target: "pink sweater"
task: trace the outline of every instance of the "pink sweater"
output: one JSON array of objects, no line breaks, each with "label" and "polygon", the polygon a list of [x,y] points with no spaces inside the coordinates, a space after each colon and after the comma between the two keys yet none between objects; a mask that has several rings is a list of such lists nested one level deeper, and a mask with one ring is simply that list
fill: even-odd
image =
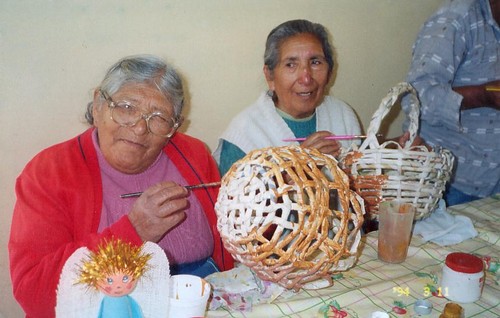
[{"label": "pink sweater", "polygon": [[[93,143],[97,153],[102,179],[104,200],[98,233],[103,231],[129,212],[137,198],[120,198],[120,194],[142,191],[160,182],[168,180],[183,185],[188,184],[182,176],[180,172],[165,153],[161,152],[155,162],[144,172],[137,174],[125,174],[113,168],[104,158],[97,141],[97,135],[94,130],[93,137]],[[158,244],[164,249],[170,264],[177,264],[190,263],[210,257],[213,251],[213,237],[207,219],[204,215],[203,208],[192,191],[188,199],[191,208],[185,211],[186,217],[184,221],[166,234]]]}]

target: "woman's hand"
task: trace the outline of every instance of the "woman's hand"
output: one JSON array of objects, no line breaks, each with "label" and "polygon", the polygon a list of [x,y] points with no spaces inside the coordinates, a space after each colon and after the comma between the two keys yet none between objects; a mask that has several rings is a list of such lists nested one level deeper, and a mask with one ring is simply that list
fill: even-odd
[{"label": "woman's hand", "polygon": [[[410,133],[407,131],[402,135],[393,139],[393,140],[398,142],[398,144],[402,147],[404,147],[406,143],[410,138]],[[422,139],[418,134],[414,139],[412,145],[411,143],[410,147],[417,146],[422,146],[420,145],[426,146],[428,150],[431,150],[431,147],[425,143],[424,139]]]},{"label": "woman's hand", "polygon": [[462,95],[463,99],[462,98],[461,110],[470,109],[481,107],[489,107],[500,111],[500,80],[497,80],[486,83],[478,85],[465,86],[459,87],[453,87],[454,91]]},{"label": "woman's hand", "polygon": [[301,146],[307,148],[314,148],[323,153],[326,154],[332,155],[336,157],[340,154],[341,150],[341,144],[337,140],[325,139],[327,137],[332,135],[332,133],[328,131],[319,131],[310,135],[305,141],[301,143]]},{"label": "woman's hand", "polygon": [[498,81],[493,81],[485,84],[485,105],[493,108],[497,110],[500,110],[500,80]]},{"label": "woman's hand", "polygon": [[149,188],[137,199],[128,215],[132,224],[143,241],[157,242],[170,230],[179,224],[185,218],[185,214],[184,210],[188,208],[189,204],[187,198],[189,194],[188,190],[181,186],[173,182],[163,182]]}]

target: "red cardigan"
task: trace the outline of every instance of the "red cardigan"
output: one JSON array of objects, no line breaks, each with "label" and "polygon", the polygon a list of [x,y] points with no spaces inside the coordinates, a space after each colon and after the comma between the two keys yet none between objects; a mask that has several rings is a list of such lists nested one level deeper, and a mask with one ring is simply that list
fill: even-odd
[{"label": "red cardigan", "polygon": [[[69,256],[78,248],[84,246],[93,249],[103,238],[116,237],[137,244],[143,243],[126,215],[99,234],[97,233],[102,206],[102,182],[96,153],[92,141],[92,128],[77,137],[42,151],[29,162],[17,180],[16,185],[17,199],[13,215],[9,244],[10,269],[14,295],[28,317],[55,317],[56,290],[62,268]],[[189,184],[218,181],[220,176],[215,162],[204,143],[192,137],[177,132],[164,149],[164,150]],[[194,192],[204,209],[214,237],[214,249],[213,258],[221,270],[227,270],[233,268],[233,258],[224,248],[216,226],[216,216],[214,207],[218,188],[209,188]]]}]

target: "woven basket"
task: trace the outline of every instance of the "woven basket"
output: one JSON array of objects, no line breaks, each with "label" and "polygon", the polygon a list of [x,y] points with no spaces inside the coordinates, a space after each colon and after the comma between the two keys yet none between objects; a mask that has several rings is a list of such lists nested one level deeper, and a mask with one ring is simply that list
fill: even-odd
[{"label": "woven basket", "polygon": [[354,191],[350,190],[348,177],[338,166],[335,158],[321,154],[316,150],[307,150],[297,146],[275,147],[256,150],[235,163],[223,178],[215,208],[218,216],[218,228],[226,248],[236,260],[251,268],[260,279],[277,283],[286,288],[297,290],[310,282],[323,278],[330,286],[332,273],[350,268],[357,258],[357,250],[360,240],[360,228],[363,222],[364,206],[362,200]]},{"label": "woven basket", "polygon": [[[351,186],[365,201],[365,207],[370,218],[377,218],[379,203],[385,200],[397,200],[413,204],[417,208],[415,218],[417,220],[427,217],[434,211],[447,183],[450,179],[454,158],[450,151],[440,148],[430,150],[423,145],[411,147],[418,131],[419,111],[420,106],[416,92],[409,83],[400,83],[389,91],[388,95],[383,99],[378,109],[373,116],[367,132],[367,137],[358,149],[355,145],[341,156],[340,165],[349,176],[351,180]],[[389,141],[379,144],[376,136],[382,120],[398,100],[409,93],[411,108],[409,115],[410,122],[408,130],[411,136],[403,148],[395,141]]]}]

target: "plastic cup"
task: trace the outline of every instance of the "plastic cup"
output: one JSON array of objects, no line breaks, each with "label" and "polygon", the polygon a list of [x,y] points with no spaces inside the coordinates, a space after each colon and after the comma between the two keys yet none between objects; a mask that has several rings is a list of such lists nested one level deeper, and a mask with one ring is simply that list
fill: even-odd
[{"label": "plastic cup", "polygon": [[393,263],[401,263],[406,259],[411,236],[412,226],[416,208],[412,204],[395,201],[384,201],[379,204],[379,219],[378,242],[378,258],[384,262]]},{"label": "plastic cup", "polygon": [[169,313],[168,317],[173,318],[182,318],[205,317],[208,299],[211,293],[211,285],[202,278],[192,275],[172,275],[170,281],[169,304]]}]

